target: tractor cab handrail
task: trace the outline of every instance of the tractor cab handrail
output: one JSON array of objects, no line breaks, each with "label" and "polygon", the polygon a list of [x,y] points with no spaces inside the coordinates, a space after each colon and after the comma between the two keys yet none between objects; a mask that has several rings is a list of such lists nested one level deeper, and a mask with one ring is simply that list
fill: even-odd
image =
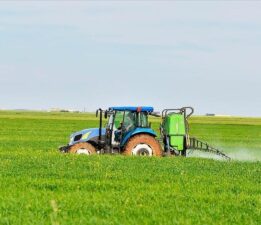
[{"label": "tractor cab handrail", "polygon": [[[164,118],[170,113],[184,113],[187,120],[194,112],[194,109],[192,107],[188,106],[189,107],[185,107],[173,109],[164,109],[162,112],[162,118]],[[190,111],[187,115],[187,112],[186,112],[189,108]]]},{"label": "tractor cab handrail", "polygon": [[194,108],[189,106],[185,107],[182,107],[183,110],[185,110],[185,113],[187,109],[191,111],[187,114],[186,112],[186,118],[188,119],[194,112]]}]

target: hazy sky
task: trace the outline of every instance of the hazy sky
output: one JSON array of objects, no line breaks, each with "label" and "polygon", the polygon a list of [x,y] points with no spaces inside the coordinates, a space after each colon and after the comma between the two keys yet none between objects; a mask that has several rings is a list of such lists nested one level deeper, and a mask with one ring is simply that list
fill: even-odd
[{"label": "hazy sky", "polygon": [[41,1],[0,1],[0,108],[14,108],[47,109],[53,107],[94,110],[99,107],[105,108],[115,105],[152,105],[158,110],[165,108],[189,105],[194,106],[197,114],[211,113],[240,115],[261,116],[261,1],[96,1]]}]

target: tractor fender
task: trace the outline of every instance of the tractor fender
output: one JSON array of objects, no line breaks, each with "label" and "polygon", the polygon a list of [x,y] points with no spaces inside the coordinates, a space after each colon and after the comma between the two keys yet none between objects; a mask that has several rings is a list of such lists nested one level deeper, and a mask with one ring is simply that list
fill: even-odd
[{"label": "tractor fender", "polygon": [[150,128],[138,128],[134,129],[133,131],[131,131],[125,135],[120,145],[122,147],[127,143],[129,139],[135,135],[140,134],[146,134],[150,135],[154,137],[158,136],[157,135],[154,130],[153,130]]}]

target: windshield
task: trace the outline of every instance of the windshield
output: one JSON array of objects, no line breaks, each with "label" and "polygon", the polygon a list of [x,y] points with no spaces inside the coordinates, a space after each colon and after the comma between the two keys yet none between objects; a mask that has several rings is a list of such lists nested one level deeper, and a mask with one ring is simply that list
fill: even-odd
[{"label": "windshield", "polygon": [[114,123],[116,128],[119,129],[120,129],[122,121],[123,121],[124,112],[120,111],[117,111],[115,116],[115,120]]},{"label": "windshield", "polygon": [[114,129],[120,129],[122,121],[123,121],[124,112],[118,111],[114,112],[109,115],[109,117],[106,127],[110,129],[114,128],[112,129],[116,130]]}]

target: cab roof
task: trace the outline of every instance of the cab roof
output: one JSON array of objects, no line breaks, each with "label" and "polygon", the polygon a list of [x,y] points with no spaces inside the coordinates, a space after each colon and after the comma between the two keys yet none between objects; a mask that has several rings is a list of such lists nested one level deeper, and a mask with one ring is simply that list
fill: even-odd
[{"label": "cab roof", "polygon": [[133,106],[123,106],[119,107],[110,107],[109,110],[114,111],[127,111],[138,112],[136,111],[143,112],[153,112],[154,108],[149,106],[141,106],[137,107]]}]

